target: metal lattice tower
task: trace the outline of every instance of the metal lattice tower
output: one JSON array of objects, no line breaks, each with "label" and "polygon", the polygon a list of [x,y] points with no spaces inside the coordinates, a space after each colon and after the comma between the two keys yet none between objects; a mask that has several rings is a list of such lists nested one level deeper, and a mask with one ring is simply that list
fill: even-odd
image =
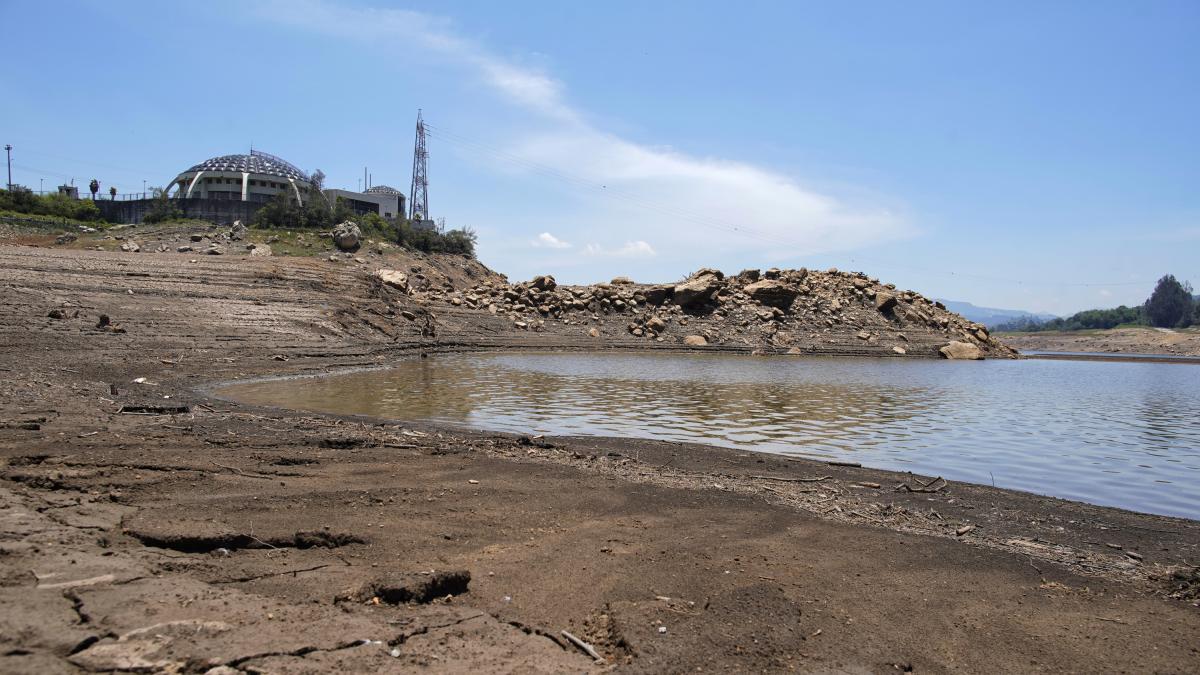
[{"label": "metal lattice tower", "polygon": [[408,217],[412,221],[417,213],[424,220],[430,219],[428,208],[428,189],[427,166],[428,153],[426,149],[426,131],[422,116],[421,110],[419,110],[417,119],[414,146],[412,177]]}]

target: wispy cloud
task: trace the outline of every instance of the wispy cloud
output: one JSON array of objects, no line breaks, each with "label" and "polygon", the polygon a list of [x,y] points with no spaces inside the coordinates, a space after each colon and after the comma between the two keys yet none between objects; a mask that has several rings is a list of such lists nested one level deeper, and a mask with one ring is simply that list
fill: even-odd
[{"label": "wispy cloud", "polygon": [[[785,174],[746,162],[695,155],[637,143],[600,129],[589,121],[586,113],[569,103],[564,84],[541,70],[496,55],[477,42],[460,36],[447,19],[408,10],[364,8],[314,0],[302,0],[260,9],[264,19],[339,38],[373,41],[378,49],[395,49],[402,34],[405,57],[426,52],[463,69],[508,103],[534,116],[536,131],[507,138],[492,159],[500,163],[514,156],[521,158],[516,168],[566,176],[577,185],[588,185],[597,205],[566,236],[587,236],[582,230],[603,224],[611,243],[578,249],[581,254],[645,257],[656,255],[652,243],[671,248],[672,258],[681,265],[720,264],[720,258],[739,253],[774,260],[854,248],[910,236],[914,231],[898,211],[818,191]],[[546,239],[548,232],[537,237],[538,246],[567,249]]]},{"label": "wispy cloud", "polygon": [[531,245],[535,247],[558,249],[564,249],[571,248],[572,244],[562,240],[547,232],[543,232],[535,239],[531,241]]},{"label": "wispy cloud", "polygon": [[647,242],[643,240],[638,240],[634,241],[628,241],[623,245],[617,248],[609,249],[595,243],[590,243],[584,248],[584,253],[594,256],[604,256],[634,258],[641,257],[652,257],[657,255],[655,249]]}]

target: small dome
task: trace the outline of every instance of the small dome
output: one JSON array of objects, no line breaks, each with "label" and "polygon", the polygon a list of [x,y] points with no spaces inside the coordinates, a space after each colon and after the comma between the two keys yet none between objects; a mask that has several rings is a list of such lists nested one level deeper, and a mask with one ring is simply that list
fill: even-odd
[{"label": "small dome", "polygon": [[364,192],[367,194],[378,194],[398,196],[403,194],[395,188],[385,185],[377,185],[369,188]]},{"label": "small dome", "polygon": [[289,179],[308,182],[310,178],[305,173],[290,163],[276,157],[253,150],[251,154],[242,154],[228,155],[211,158],[188,169],[185,173],[192,173],[202,171],[243,172],[253,174],[274,176]]}]

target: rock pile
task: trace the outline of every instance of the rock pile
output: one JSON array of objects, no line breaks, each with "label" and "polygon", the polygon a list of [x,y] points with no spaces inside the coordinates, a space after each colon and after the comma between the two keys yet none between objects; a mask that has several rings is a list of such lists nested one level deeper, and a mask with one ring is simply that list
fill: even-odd
[{"label": "rock pile", "polygon": [[[955,359],[988,356],[1010,357],[1015,353],[989,336],[987,328],[950,312],[940,303],[858,273],[829,270],[746,270],[731,278],[716,269],[702,269],[676,284],[639,284],[625,278],[590,286],[559,286],[552,276],[542,275],[523,283],[484,282],[467,289],[416,287],[411,290],[420,303],[445,302],[455,307],[479,310],[510,319],[516,329],[543,330],[549,322],[563,325],[618,324],[628,336],[697,346],[735,342],[766,350],[795,351],[803,344],[815,352],[814,341],[843,335],[860,346],[854,349],[893,355],[917,354]],[[904,331],[920,336],[931,347],[918,351]]]}]

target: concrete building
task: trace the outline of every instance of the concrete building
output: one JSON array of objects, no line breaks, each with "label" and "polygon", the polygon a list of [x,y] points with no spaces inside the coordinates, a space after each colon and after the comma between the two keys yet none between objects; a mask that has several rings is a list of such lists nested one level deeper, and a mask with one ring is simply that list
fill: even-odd
[{"label": "concrete building", "polygon": [[323,191],[330,204],[336,204],[338,199],[342,199],[345,204],[356,214],[362,214],[372,212],[390,221],[403,217],[405,210],[405,196],[397,190],[385,185],[369,187],[365,192],[356,192],[339,189],[327,189]]},{"label": "concrete building", "polygon": [[308,191],[312,186],[308,175],[285,160],[253,149],[250,154],[228,155],[211,158],[194,166],[179,174],[172,182],[168,193],[175,198],[219,200],[264,203],[281,193],[287,193],[293,196],[302,204],[308,196]]}]

